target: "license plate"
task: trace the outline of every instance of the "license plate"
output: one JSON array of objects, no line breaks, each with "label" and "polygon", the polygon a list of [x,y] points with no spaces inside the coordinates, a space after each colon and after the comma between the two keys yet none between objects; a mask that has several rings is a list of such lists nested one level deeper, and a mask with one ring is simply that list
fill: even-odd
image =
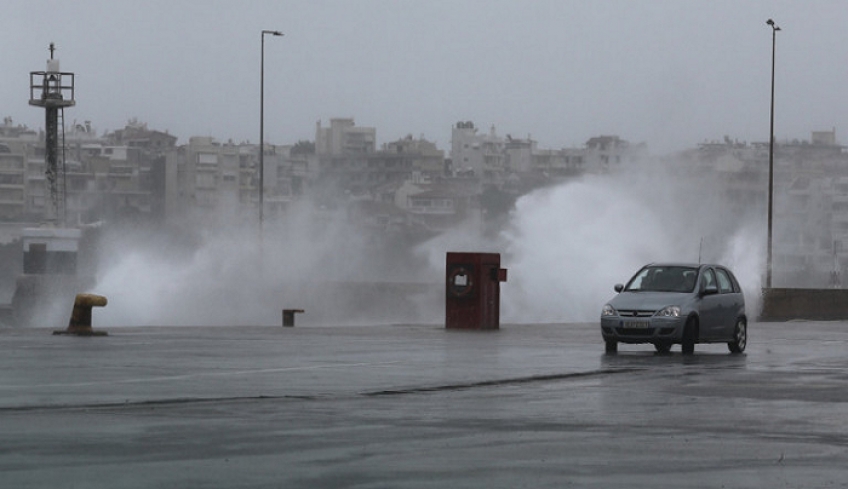
[{"label": "license plate", "polygon": [[624,328],[650,328],[650,322],[646,321],[631,320],[629,321],[623,321],[621,326]]}]

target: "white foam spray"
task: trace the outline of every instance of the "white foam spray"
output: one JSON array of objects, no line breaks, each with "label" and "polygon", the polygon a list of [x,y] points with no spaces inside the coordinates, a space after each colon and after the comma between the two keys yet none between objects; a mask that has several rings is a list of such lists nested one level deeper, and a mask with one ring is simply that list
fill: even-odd
[{"label": "white foam spray", "polygon": [[508,227],[495,238],[486,239],[468,226],[465,232],[455,230],[423,245],[420,250],[428,255],[432,269],[444,268],[444,253],[448,251],[493,251],[502,253],[502,267],[509,269],[508,282],[501,285],[501,319],[505,322],[580,322],[597,320],[604,303],[614,295],[613,284],[624,282],[643,265],[652,262],[719,262],[735,271],[748,299],[748,315],[755,314],[759,307],[760,281],[763,259],[764,241],[756,210],[740,211],[726,195],[719,174],[687,176],[671,163],[657,163],[608,174],[592,175],[529,193],[518,200]]},{"label": "white foam spray", "polygon": [[95,292],[107,296],[110,305],[94,314],[95,325],[228,325],[279,324],[282,308],[305,308],[308,313],[297,319],[306,324],[412,322],[440,323],[444,317],[444,262],[447,251],[501,252],[503,267],[509,269],[509,281],[501,285],[501,320],[508,323],[596,321],[603,304],[614,295],[613,284],[626,281],[640,266],[653,261],[717,261],[733,268],[746,291],[751,315],[758,303],[764,236],[757,216],[740,212],[727,200],[713,176],[683,177],[668,164],[610,174],[590,175],[521,196],[505,228],[493,236],[485,234],[479,216],[410,250],[371,231],[354,226],[344,210],[324,210],[303,201],[289,209],[283,217],[267,219],[261,240],[255,216],[234,215],[208,220],[191,219],[193,246],[183,246],[143,233],[123,232],[106,237]]},{"label": "white foam spray", "polygon": [[[307,309],[302,321],[328,323],[402,321],[416,305],[398,300],[399,291],[374,289],[370,284],[398,281],[415,273],[408,271],[415,261],[404,260],[390,244],[376,239],[369,230],[355,227],[347,217],[345,209],[325,210],[302,201],[279,219],[271,217],[266,220],[261,233],[255,216],[229,216],[184,223],[185,232],[193,243],[184,247],[142,232],[114,232],[105,237],[95,291],[108,297],[109,305],[95,315],[95,325],[237,325],[280,324],[282,308]],[[381,292],[386,298],[386,302],[379,301]]]}]

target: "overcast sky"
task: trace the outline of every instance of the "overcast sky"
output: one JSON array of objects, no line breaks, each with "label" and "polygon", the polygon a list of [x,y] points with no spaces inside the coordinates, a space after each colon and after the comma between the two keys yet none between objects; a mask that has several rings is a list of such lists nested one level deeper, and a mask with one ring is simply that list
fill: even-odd
[{"label": "overcast sky", "polygon": [[591,136],[614,133],[632,142],[646,142],[655,154],[685,148],[725,136],[746,141],[768,140],[772,32],[765,20],[772,17],[782,29],[777,36],[776,138],[809,139],[810,131],[836,129],[839,143],[848,143],[848,1],[645,0],[609,1],[392,0],[146,1],[87,0],[83,1],[4,0],[0,20],[0,115],[37,129],[43,128],[43,110],[28,106],[29,71],[44,71],[48,44],[55,41],[62,70],[76,73],[76,106],[65,111],[66,122],[90,120],[99,132],[121,128],[132,117],[178,136],[183,144],[192,134],[255,142],[259,140],[260,30],[283,30],[285,37],[265,37],[265,138],[279,145],[314,138],[315,123],[335,117],[354,117],[358,126],[376,127],[379,144],[411,134],[428,138],[447,151],[453,123],[469,120],[486,130],[494,123],[500,135],[531,136],[544,148],[580,146]]}]

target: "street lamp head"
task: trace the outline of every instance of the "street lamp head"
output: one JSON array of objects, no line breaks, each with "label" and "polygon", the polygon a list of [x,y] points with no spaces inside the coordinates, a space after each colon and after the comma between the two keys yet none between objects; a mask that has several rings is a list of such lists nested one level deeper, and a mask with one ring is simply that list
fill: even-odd
[{"label": "street lamp head", "polygon": [[772,19],[768,19],[766,22],[768,25],[772,27],[774,31],[779,31],[781,30],[779,26],[775,25],[775,23]]},{"label": "street lamp head", "polygon": [[275,36],[283,36],[283,33],[279,31],[265,30],[263,30],[262,32],[263,36],[265,34],[269,34]]}]

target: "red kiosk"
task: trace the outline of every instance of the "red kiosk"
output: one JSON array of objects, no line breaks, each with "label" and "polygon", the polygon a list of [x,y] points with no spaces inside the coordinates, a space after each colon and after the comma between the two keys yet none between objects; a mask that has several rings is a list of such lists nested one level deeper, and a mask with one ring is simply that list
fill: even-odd
[{"label": "red kiosk", "polygon": [[500,253],[491,253],[448,252],[446,259],[446,329],[499,329],[499,317],[500,283],[507,281],[507,270],[500,268]]}]

